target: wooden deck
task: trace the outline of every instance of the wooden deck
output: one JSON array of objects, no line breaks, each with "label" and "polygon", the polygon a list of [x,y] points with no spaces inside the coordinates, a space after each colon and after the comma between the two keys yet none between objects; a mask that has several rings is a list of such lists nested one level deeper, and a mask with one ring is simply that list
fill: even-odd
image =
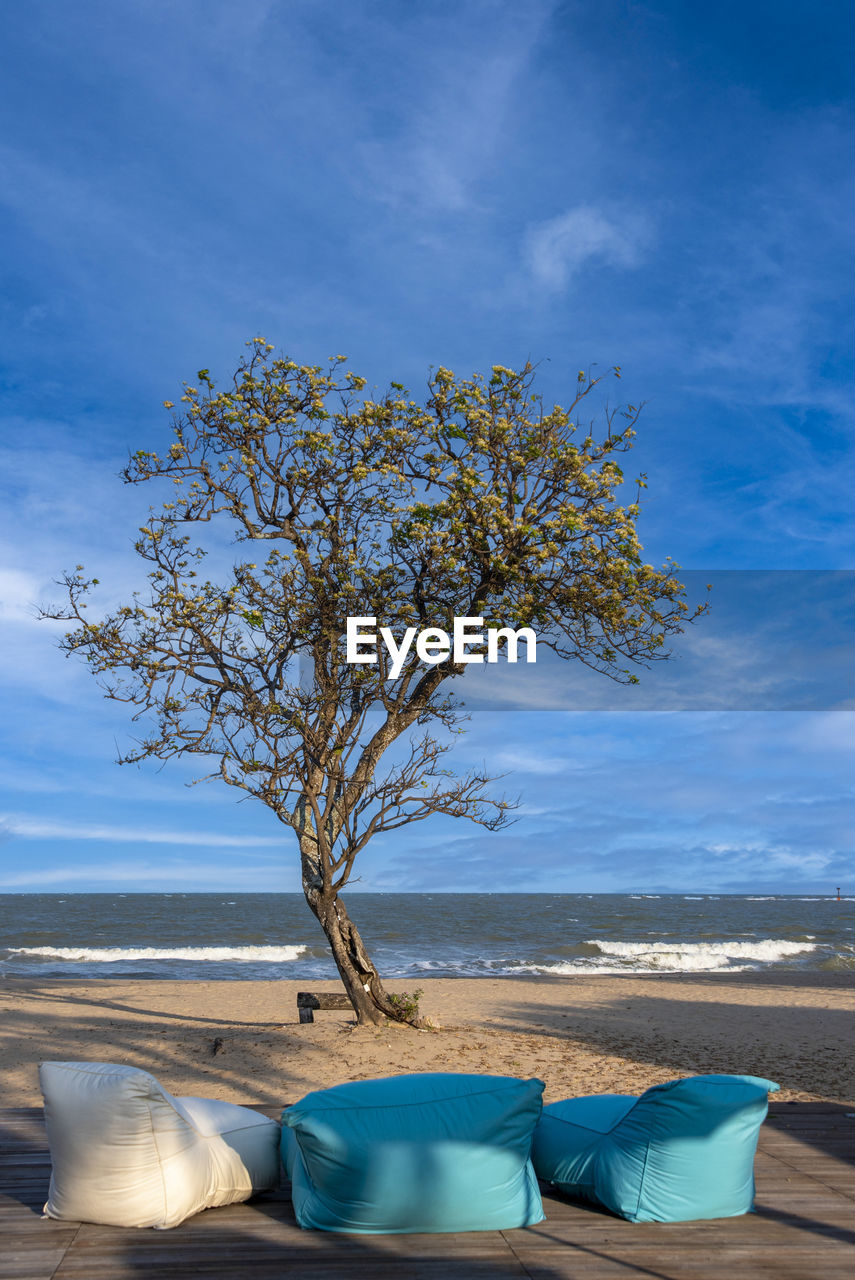
[{"label": "wooden deck", "polygon": [[182,1280],[194,1276],[258,1280],[346,1280],[369,1276],[384,1280],[501,1280],[528,1276],[540,1280],[622,1280],[633,1275],[653,1280],[848,1280],[855,1276],[855,1108],[820,1104],[773,1104],[761,1134],[757,1163],[757,1213],[739,1218],[712,1222],[633,1225],[548,1193],[544,1197],[547,1220],[531,1229],[452,1235],[362,1237],[303,1232],[296,1226],[286,1190],[262,1196],[249,1204],[207,1211],[171,1231],[133,1230],[50,1221],[40,1217],[49,1179],[49,1158],[40,1108],[0,1110],[0,1279],[8,1280],[116,1280]]}]

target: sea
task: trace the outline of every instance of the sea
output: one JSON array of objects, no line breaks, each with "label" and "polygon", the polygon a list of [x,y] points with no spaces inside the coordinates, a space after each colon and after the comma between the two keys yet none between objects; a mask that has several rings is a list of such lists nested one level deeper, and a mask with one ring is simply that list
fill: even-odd
[{"label": "sea", "polygon": [[[380,973],[387,978],[480,977],[668,973],[733,973],[749,971],[855,971],[855,898],[834,896],[667,894],[449,894],[357,892],[347,898],[348,908]],[[0,976],[75,979],[112,978],[197,980],[326,979],[336,975],[322,932],[300,893],[0,894]]]}]

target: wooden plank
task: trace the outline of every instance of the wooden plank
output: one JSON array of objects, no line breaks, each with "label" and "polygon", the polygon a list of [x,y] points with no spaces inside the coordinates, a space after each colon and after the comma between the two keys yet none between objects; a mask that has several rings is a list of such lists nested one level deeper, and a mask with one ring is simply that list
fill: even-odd
[{"label": "wooden plank", "polygon": [[[855,1268],[855,1124],[833,1105],[806,1104],[806,1109],[787,1108],[784,1120],[774,1117],[762,1128],[756,1168],[758,1185],[757,1213],[733,1219],[679,1224],[631,1224],[547,1190],[544,1199],[547,1221],[526,1230],[455,1235],[362,1237],[299,1231],[285,1188],[242,1205],[207,1211],[172,1231],[131,1230],[48,1221],[39,1217],[51,1172],[40,1110],[0,1111],[0,1232],[0,1280],[133,1280],[154,1275],[159,1280],[188,1280],[192,1276],[270,1280],[402,1280],[518,1280],[522,1275],[545,1280],[622,1280],[632,1276],[671,1280],[850,1280]],[[264,1113],[278,1118],[281,1107],[263,1107]]]},{"label": "wooden plank", "polygon": [[66,1246],[44,1247],[23,1252],[18,1246],[9,1247],[4,1240],[2,1256],[0,1256],[0,1280],[51,1280],[60,1265],[67,1250]]},{"label": "wooden plank", "polygon": [[304,992],[297,992],[297,1005],[299,1009],[322,1010],[345,1010],[352,1009],[352,1005],[346,994],[335,992],[320,992],[316,993]]},{"label": "wooden plank", "polygon": [[[344,992],[298,992],[296,997],[300,1023],[313,1023],[315,1010],[339,1010],[352,1011],[353,1007],[349,998]],[[392,994],[391,999],[402,999],[400,995]]]},{"label": "wooden plank", "polygon": [[[635,1244],[656,1243],[657,1247],[668,1248],[676,1238],[687,1246],[718,1247],[720,1243],[783,1247],[820,1235],[845,1242],[852,1236],[852,1213],[840,1214],[836,1222],[833,1214],[807,1220],[801,1215],[751,1214],[725,1220],[711,1220],[688,1223],[631,1224],[607,1215],[599,1216],[580,1207],[572,1216],[558,1216],[551,1200],[545,1199],[546,1221],[527,1229],[526,1239],[593,1245],[627,1242]],[[517,1238],[513,1233],[505,1233],[512,1246]]]},{"label": "wooden plank", "polygon": [[499,1233],[474,1233],[468,1236],[357,1237],[300,1231],[295,1225],[279,1223],[280,1233],[267,1233],[264,1239],[232,1229],[224,1233],[213,1224],[210,1232],[188,1232],[183,1226],[168,1232],[134,1231],[82,1227],[76,1243],[56,1273],[56,1280],[118,1280],[125,1276],[185,1277],[189,1275],[252,1276],[254,1280],[260,1275],[299,1276],[416,1276],[433,1277],[476,1274],[516,1277],[526,1274]]},{"label": "wooden plank", "polygon": [[305,1024],[314,1022],[314,1010],[347,1010],[352,1009],[352,1004],[345,993],[333,992],[297,992],[297,1004],[300,1024]]},{"label": "wooden plank", "polygon": [[[425,1259],[403,1262],[399,1259],[379,1259],[370,1255],[360,1254],[344,1262],[321,1257],[306,1260],[284,1253],[269,1259],[247,1258],[240,1256],[210,1261],[162,1265],[154,1259],[127,1263],[120,1258],[109,1260],[102,1269],[93,1270],[88,1261],[79,1266],[77,1257],[71,1251],[53,1274],[52,1280],[144,1280],[188,1280],[192,1277],[215,1277],[219,1280],[240,1280],[251,1276],[252,1280],[355,1280],[429,1280],[521,1280],[531,1274],[510,1252],[502,1259],[473,1260]],[[562,1280],[564,1274],[550,1268],[545,1275]],[[41,1276],[25,1276],[20,1280],[42,1280]],[[578,1272],[574,1272],[571,1280],[578,1280]]]},{"label": "wooden plank", "polygon": [[851,1247],[841,1247],[819,1254],[809,1246],[782,1254],[776,1250],[732,1249],[725,1246],[712,1253],[705,1250],[694,1252],[676,1251],[666,1255],[658,1251],[633,1248],[610,1252],[591,1251],[571,1245],[551,1252],[520,1252],[520,1260],[531,1280],[625,1280],[629,1277],[648,1277],[652,1280],[804,1280],[851,1280],[853,1256]]}]

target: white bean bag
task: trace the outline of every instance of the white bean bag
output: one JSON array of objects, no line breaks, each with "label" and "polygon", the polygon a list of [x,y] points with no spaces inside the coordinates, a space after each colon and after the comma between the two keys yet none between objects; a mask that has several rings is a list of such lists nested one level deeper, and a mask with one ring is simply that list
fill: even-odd
[{"label": "white bean bag", "polygon": [[49,1198],[44,1210],[47,1217],[127,1227],[173,1227],[203,1209],[238,1202],[278,1185],[280,1129],[278,1122],[248,1108],[225,1102],[192,1097],[174,1098],[147,1072],[130,1066],[83,1062],[46,1062],[39,1071],[52,1164]]}]

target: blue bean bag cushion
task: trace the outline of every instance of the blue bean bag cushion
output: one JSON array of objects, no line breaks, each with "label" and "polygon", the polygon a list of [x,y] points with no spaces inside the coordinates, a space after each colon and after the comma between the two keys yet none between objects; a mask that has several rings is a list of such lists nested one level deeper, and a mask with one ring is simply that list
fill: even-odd
[{"label": "blue bean bag cushion", "polygon": [[657,1085],[640,1096],[604,1095],[571,1099],[546,1106],[536,1129],[531,1157],[538,1176],[569,1194],[595,1201],[630,1221],[678,1221],[736,1216],[752,1210],[754,1191],[753,1164],[760,1126],[768,1111],[767,1093],[780,1087],[773,1082],[750,1076],[704,1075]]},{"label": "blue bean bag cushion", "polygon": [[436,1073],[409,1075],[350,1083],[312,1093],[283,1112],[282,1158],[291,1180],[294,1210],[300,1227],[356,1233],[454,1232],[520,1228],[544,1219],[540,1192],[530,1158],[533,1131],[542,1109],[543,1082],[486,1075]]}]

